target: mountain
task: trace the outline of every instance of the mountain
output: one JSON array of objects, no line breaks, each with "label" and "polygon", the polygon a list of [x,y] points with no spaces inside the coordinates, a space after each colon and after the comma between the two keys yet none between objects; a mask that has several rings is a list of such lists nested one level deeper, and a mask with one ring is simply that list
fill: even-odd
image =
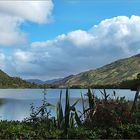
[{"label": "mountain", "polygon": [[58,78],[56,79],[48,80],[43,83],[47,84],[52,84],[60,81],[64,78]]},{"label": "mountain", "polygon": [[21,79],[21,78],[16,77],[12,77],[7,74],[1,70],[0,71],[0,88],[38,88],[39,86],[35,84],[33,84]]},{"label": "mountain", "polygon": [[74,77],[74,75],[70,75],[66,77],[61,79],[62,80],[55,81],[51,84],[57,84],[55,85],[59,84],[63,84],[67,83],[68,80]]},{"label": "mountain", "polygon": [[[55,79],[47,81],[44,81],[46,82],[36,79],[30,79],[30,83],[29,81],[22,80],[21,78],[16,77],[12,77],[7,74],[1,70],[0,71],[0,88],[34,88],[55,87],[53,88],[60,87],[65,87],[67,86],[75,88],[77,87],[78,88],[82,87],[82,88],[86,87],[90,87],[99,88],[104,87],[117,88],[124,87],[128,88],[136,83],[137,85],[140,84],[140,77],[137,81],[137,76],[140,72],[140,54],[127,58],[119,60],[99,68],[94,70],[90,70],[85,72],[80,73],[76,75],[71,75],[62,79]],[[45,83],[45,85],[36,85],[39,83],[41,83],[44,82],[43,84]]]},{"label": "mountain", "polygon": [[38,84],[44,84],[44,81],[43,81],[39,79],[26,79],[28,80],[24,79],[28,82]]},{"label": "mountain", "polygon": [[44,84],[52,84],[62,80],[64,78],[57,78],[59,79],[55,79],[43,81],[39,79],[28,79],[25,81],[32,83],[43,85]]},{"label": "mountain", "polygon": [[94,70],[91,70],[84,72],[81,73],[68,78],[65,81],[65,77],[64,80],[64,82],[62,82],[63,80],[60,80],[62,81],[55,83],[60,86],[58,87],[63,87],[67,86],[72,87],[98,87],[120,87],[118,86],[122,84],[121,83],[128,80],[132,80],[136,78],[137,74],[140,73],[140,54],[133,56],[128,58],[122,59],[119,60]]}]

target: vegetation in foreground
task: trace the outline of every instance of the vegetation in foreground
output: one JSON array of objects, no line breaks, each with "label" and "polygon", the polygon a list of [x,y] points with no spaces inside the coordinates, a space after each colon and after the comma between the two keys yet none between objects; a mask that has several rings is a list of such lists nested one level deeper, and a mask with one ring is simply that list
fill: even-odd
[{"label": "vegetation in foreground", "polygon": [[0,121],[0,139],[46,139],[51,138],[56,139],[65,138],[71,139],[75,138],[86,139],[130,139],[136,139],[140,138],[140,99],[139,97],[134,108],[132,110],[132,102],[125,100],[125,97],[120,97],[122,98],[116,97],[115,91],[113,94],[115,98],[109,98],[109,94],[107,94],[105,90],[101,92],[103,99],[99,99],[95,97],[94,92],[93,94],[89,88],[87,95],[88,106],[86,109],[83,96],[81,94],[82,105],[83,109],[82,113],[76,110],[76,105],[79,100],[77,100],[74,104],[70,105],[69,94],[67,88],[66,93],[65,108],[62,107],[62,91],[61,91],[59,100],[56,107],[55,106],[56,112],[56,117],[51,117],[51,112],[50,108],[54,108],[54,106],[48,103],[44,93],[44,97],[41,107],[35,108],[32,104],[30,118],[26,118],[23,122],[13,121]]}]

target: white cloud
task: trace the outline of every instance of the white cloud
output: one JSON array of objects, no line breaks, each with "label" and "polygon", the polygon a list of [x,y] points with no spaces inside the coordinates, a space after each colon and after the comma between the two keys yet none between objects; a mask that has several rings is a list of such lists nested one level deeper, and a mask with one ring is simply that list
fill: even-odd
[{"label": "white cloud", "polygon": [[32,76],[36,76],[45,79],[55,77],[61,77],[69,75],[69,74],[78,73],[85,70],[98,67],[111,62],[120,58],[127,57],[135,54],[140,52],[139,46],[140,42],[140,16],[131,16],[130,18],[125,16],[120,16],[101,21],[98,25],[94,26],[88,31],[79,30],[73,31],[67,34],[60,35],[53,40],[49,40],[42,42],[34,42],[25,50],[15,52],[12,62],[14,66],[17,73],[19,73],[25,77]]},{"label": "white cloud", "polygon": [[49,1],[0,1],[0,39],[0,45],[5,46],[11,46],[17,44],[26,42],[26,34],[24,33],[20,30],[20,26],[23,22],[27,21],[34,22],[39,24],[46,23],[50,22],[51,18],[51,12],[53,8],[53,4],[51,0],[47,0]]},{"label": "white cloud", "polygon": [[49,22],[51,16],[51,12],[53,8],[53,4],[51,0],[46,0],[48,1],[0,1],[0,12],[4,13],[5,14],[11,15],[13,18],[13,16],[21,18],[25,20],[27,20],[38,23],[44,23]]},{"label": "white cloud", "polygon": [[79,30],[78,30],[68,33],[67,37],[66,37],[69,41],[74,43],[74,45],[82,47],[80,46],[86,46],[90,45],[90,43],[94,40],[94,36],[93,36],[87,32],[85,31]]},{"label": "white cloud", "polygon": [[20,51],[22,50],[18,50],[14,53],[14,57],[19,61],[22,63],[23,62],[28,62],[32,60],[32,53],[28,52]]},{"label": "white cloud", "polygon": [[0,53],[0,65],[1,69],[4,69],[5,67],[5,59],[6,59],[5,55],[1,52]]},{"label": "white cloud", "polygon": [[0,14],[0,45],[7,46],[11,46],[15,44],[19,44],[19,43],[21,44],[25,42],[26,40],[25,34],[21,32],[19,28],[18,28],[20,24],[23,21],[20,19],[15,17],[7,16],[9,15]]}]

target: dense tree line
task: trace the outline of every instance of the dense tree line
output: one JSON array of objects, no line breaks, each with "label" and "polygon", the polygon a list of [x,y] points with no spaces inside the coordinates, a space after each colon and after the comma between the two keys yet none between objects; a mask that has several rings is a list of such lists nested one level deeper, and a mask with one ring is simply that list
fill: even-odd
[{"label": "dense tree line", "polygon": [[125,88],[135,90],[137,90],[138,86],[140,86],[140,73],[136,75],[138,76],[134,79],[130,80],[122,81],[119,86]]}]

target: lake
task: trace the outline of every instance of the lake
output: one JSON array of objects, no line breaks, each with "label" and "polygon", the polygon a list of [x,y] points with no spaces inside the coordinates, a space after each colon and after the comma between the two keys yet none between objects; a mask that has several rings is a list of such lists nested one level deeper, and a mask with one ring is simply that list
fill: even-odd
[{"label": "lake", "polygon": [[[37,106],[41,105],[44,93],[43,94],[43,89],[0,89],[0,98],[1,102],[0,107],[0,119],[3,120],[18,120],[20,121],[27,117],[29,117],[30,111],[30,107],[32,103],[37,107]],[[61,89],[47,89],[47,92],[46,97],[48,102],[54,105],[56,105],[57,102],[59,98],[60,90]],[[70,102],[71,104],[78,99],[82,98],[81,97],[81,92],[83,95],[83,96],[87,93],[87,89],[71,89],[69,90],[70,98]],[[121,97],[125,96],[127,100],[133,100],[135,95],[135,93],[134,91],[126,90],[120,90],[116,89],[113,91],[116,91],[117,95],[117,96]],[[94,91],[96,96],[100,98],[102,97],[100,90],[96,89],[92,91]],[[76,106],[77,110],[81,110],[82,108],[81,103],[81,99]],[[64,106],[65,98],[65,89],[63,89],[62,100]],[[113,89],[109,89],[105,91],[110,94],[110,97],[112,97]],[[51,115],[54,116],[55,116],[54,110],[53,110]],[[85,103],[87,106],[87,102],[85,98]]]}]

